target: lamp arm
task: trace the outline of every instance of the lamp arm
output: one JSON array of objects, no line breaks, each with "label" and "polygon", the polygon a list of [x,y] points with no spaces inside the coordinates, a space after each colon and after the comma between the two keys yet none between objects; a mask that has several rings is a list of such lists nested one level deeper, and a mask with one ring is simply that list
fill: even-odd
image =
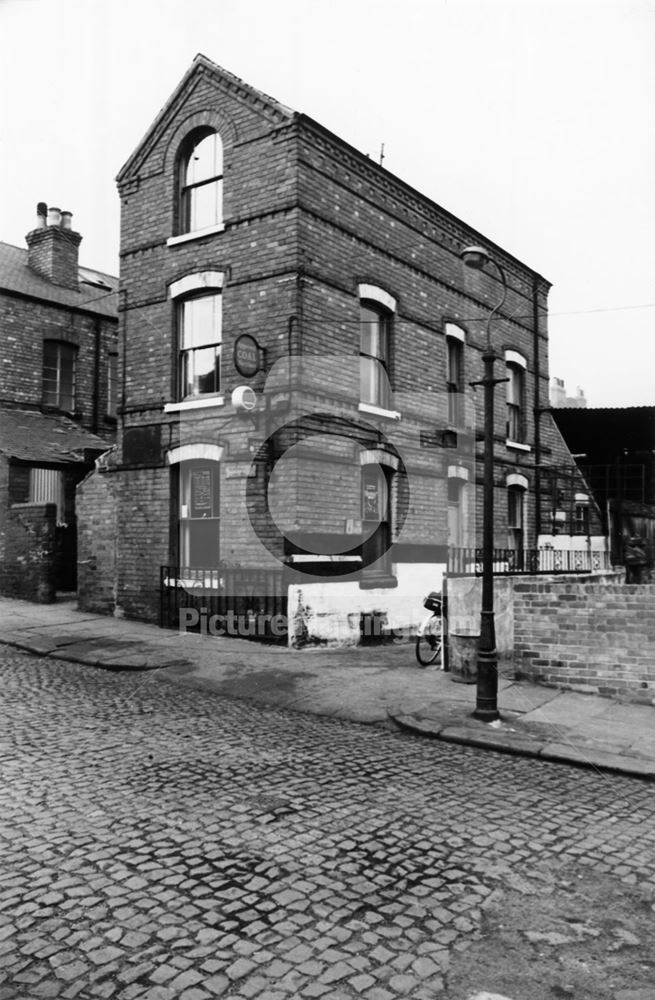
[{"label": "lamp arm", "polygon": [[489,258],[489,263],[493,264],[500,276],[502,284],[502,295],[498,303],[491,310],[487,320],[487,345],[491,346],[491,327],[492,321],[504,304],[507,296],[507,285],[506,276],[504,270],[493,258]]}]

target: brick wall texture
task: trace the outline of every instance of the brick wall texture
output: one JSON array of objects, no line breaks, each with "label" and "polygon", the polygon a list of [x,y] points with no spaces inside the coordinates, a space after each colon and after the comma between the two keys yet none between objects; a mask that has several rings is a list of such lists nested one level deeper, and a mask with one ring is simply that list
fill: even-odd
[{"label": "brick wall texture", "polygon": [[38,504],[26,503],[13,505],[5,515],[1,529],[3,558],[0,564],[0,592],[8,596],[44,603],[55,601],[55,570],[57,543],[56,538],[56,507],[52,504]]},{"label": "brick wall texture", "polygon": [[[72,310],[60,305],[0,294],[0,401],[24,407],[40,407],[43,399],[43,341],[53,340],[70,344],[77,349],[75,377],[75,413],[82,426],[111,441],[115,434],[115,419],[108,419],[108,356],[117,350],[117,325],[115,321]],[[98,358],[99,372],[96,378],[96,335],[98,339]]]},{"label": "brick wall texture", "polygon": [[55,284],[74,289],[78,288],[78,250],[82,235],[74,231],[61,229],[57,226],[47,226],[49,227],[32,230],[27,237],[30,267]]},{"label": "brick wall texture", "polygon": [[[222,446],[220,556],[233,564],[264,565],[273,558],[261,539],[281,556],[283,545],[264,509],[263,497],[276,460],[272,448],[258,461],[249,518],[245,513],[244,482],[235,466],[248,460],[252,439],[262,444],[272,423],[282,424],[263,403],[254,419],[240,418],[230,405],[231,390],[246,382],[261,395],[273,370],[291,355],[309,360],[332,354],[342,359],[303,393],[291,376],[283,387],[289,418],[320,410],[330,415],[322,426],[331,432],[350,426],[316,461],[312,451],[285,456],[284,477],[278,476],[276,501],[311,547],[311,537],[344,535],[346,520],[358,514],[360,464],[354,448],[396,447],[402,452],[410,484],[405,523],[393,525],[399,560],[423,547],[422,561],[435,561],[428,548],[446,544],[448,528],[448,467],[466,464],[481,524],[481,446],[474,431],[482,427],[483,392],[468,390],[469,383],[482,377],[486,316],[500,294],[496,277],[464,268],[458,254],[462,246],[483,241],[477,233],[306,117],[287,111],[200,60],[118,177],[121,206],[121,299],[123,406],[114,479],[118,510],[116,605],[131,616],[155,617],[159,566],[177,560],[175,471],[166,460],[171,450],[187,442]],[[505,392],[500,386],[496,411],[496,546],[507,545],[507,475],[518,472],[528,480],[525,544],[533,544],[538,518],[535,497],[535,419],[542,423],[541,463],[571,467],[571,459],[549,416],[540,412],[548,397],[547,326],[547,281],[499,248],[493,249],[508,275],[507,304],[494,326],[498,376],[503,376],[505,349],[525,357],[525,449],[507,448]],[[221,385],[225,405],[184,414],[165,412],[165,404],[176,402],[177,334],[176,301],[168,294],[171,282],[207,270],[223,272]],[[178,229],[177,164],[187,136],[199,126],[216,128],[224,146],[224,230],[177,242]],[[394,407],[403,414],[399,422],[359,413],[360,284],[375,285],[396,300],[390,368]],[[451,451],[441,441],[447,426],[445,323],[458,323],[466,334],[463,377],[472,414],[468,444]],[[233,362],[234,340],[245,332],[255,337],[265,352],[265,368],[248,380],[238,373]],[[322,478],[331,502],[316,504],[316,485]],[[344,538],[343,550],[359,541]]]},{"label": "brick wall texture", "polygon": [[655,584],[637,585],[574,582],[514,582],[514,662],[517,673],[540,683],[609,696],[621,696],[630,700],[655,703]]},{"label": "brick wall texture", "polygon": [[77,504],[84,512],[78,527],[78,558],[77,579],[80,609],[101,614],[113,614],[115,607],[116,554],[117,540],[117,508],[115,492],[117,483],[114,478],[102,473],[88,475],[77,487]]}]

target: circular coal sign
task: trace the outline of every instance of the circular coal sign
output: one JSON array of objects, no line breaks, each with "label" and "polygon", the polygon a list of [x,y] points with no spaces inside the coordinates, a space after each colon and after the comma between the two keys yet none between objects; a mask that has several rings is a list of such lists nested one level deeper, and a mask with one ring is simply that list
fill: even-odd
[{"label": "circular coal sign", "polygon": [[256,340],[250,334],[243,334],[236,339],[234,347],[234,365],[239,374],[245,377],[252,377],[259,371],[260,365],[260,348]]}]

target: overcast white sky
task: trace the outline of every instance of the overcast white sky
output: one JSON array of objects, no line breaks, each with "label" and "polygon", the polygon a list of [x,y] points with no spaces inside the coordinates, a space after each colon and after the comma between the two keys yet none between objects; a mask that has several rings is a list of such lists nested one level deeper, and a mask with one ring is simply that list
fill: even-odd
[{"label": "overcast white sky", "polygon": [[374,158],[385,144],[384,166],[524,261],[553,283],[550,300],[551,374],[564,378],[571,394],[582,385],[591,406],[655,405],[655,0],[263,0],[0,0],[0,239],[23,247],[39,199],[74,212],[74,225],[82,234],[81,263],[117,274],[119,207],[114,178],[198,51],[295,110],[304,112]]}]

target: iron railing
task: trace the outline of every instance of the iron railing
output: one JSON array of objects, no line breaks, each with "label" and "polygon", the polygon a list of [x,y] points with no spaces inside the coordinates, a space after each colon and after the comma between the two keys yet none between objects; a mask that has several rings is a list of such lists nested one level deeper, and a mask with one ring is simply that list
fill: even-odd
[{"label": "iron railing", "polygon": [[160,578],[160,626],[213,635],[234,637],[285,645],[288,641],[287,596],[288,591],[283,569],[219,566],[210,568],[175,566],[162,566]]},{"label": "iron railing", "polygon": [[[514,549],[493,549],[493,575],[524,575],[601,572],[612,568],[608,552],[587,549],[575,550],[567,550],[548,548]],[[482,575],[483,551],[481,547],[449,548],[448,559],[448,572],[452,575]]]}]

